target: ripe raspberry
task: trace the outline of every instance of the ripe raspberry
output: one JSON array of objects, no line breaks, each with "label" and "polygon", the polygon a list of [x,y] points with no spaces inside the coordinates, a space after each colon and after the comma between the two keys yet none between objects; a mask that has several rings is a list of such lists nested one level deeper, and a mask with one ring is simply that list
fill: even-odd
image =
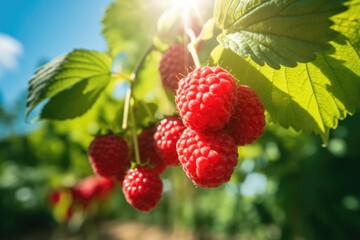
[{"label": "ripe raspberry", "polygon": [[163,186],[161,180],[154,170],[148,167],[138,167],[133,169],[128,170],[127,175],[126,175],[122,184],[122,189],[128,203],[138,210],[143,211],[149,211],[157,205],[161,198],[162,190]]},{"label": "ripe raspberry", "polygon": [[101,176],[109,178],[115,177],[122,179],[126,171],[130,167],[130,162],[128,156],[129,151],[128,146],[126,142],[123,138],[118,137],[114,135],[108,135],[106,136],[96,136],[92,142],[89,147],[89,160],[95,173]]},{"label": "ripe raspberry", "polygon": [[179,165],[178,156],[176,150],[176,144],[185,128],[182,122],[182,120],[176,117],[167,117],[162,120],[158,126],[154,136],[155,143],[156,149],[159,155],[160,155],[167,165]]},{"label": "ripe raspberry", "polygon": [[114,186],[114,182],[111,179],[98,177],[96,176],[91,176],[80,180],[76,185],[71,188],[71,191],[74,201],[79,204],[86,208],[92,201],[97,200],[103,201],[104,200],[108,197],[112,190]]},{"label": "ripe raspberry", "polygon": [[183,44],[174,44],[164,53],[160,62],[159,69],[162,82],[164,87],[174,93],[178,87],[179,77],[186,75],[189,68],[194,66],[193,60],[190,54],[187,49],[187,46]]},{"label": "ripe raspberry", "polygon": [[237,86],[238,91],[237,105],[229,123],[229,132],[233,137],[236,144],[241,146],[247,144],[249,144],[256,140],[263,132],[265,125],[265,117],[264,113],[265,109],[260,99],[255,91],[248,86],[244,85]]},{"label": "ripe raspberry", "polygon": [[205,188],[210,187],[216,187],[224,183],[229,181],[231,176],[238,161],[237,162],[238,155],[237,148],[232,137],[222,131],[216,132],[197,132],[188,128],[186,128],[177,143],[177,150],[181,164],[188,177],[192,179],[193,183]]},{"label": "ripe raspberry", "polygon": [[207,66],[195,69],[184,78],[180,80],[175,101],[185,126],[189,127],[195,130],[209,130],[213,131],[222,129],[227,122],[228,122],[233,111],[236,99],[236,81],[229,73],[220,67],[212,67]]},{"label": "ripe raspberry", "polygon": [[161,157],[157,152],[155,146],[154,136],[156,129],[157,128],[151,128],[147,129],[144,129],[138,137],[139,152],[140,156],[140,161],[143,163],[150,161],[150,163],[157,174],[161,174],[165,169],[166,168],[166,164]]}]

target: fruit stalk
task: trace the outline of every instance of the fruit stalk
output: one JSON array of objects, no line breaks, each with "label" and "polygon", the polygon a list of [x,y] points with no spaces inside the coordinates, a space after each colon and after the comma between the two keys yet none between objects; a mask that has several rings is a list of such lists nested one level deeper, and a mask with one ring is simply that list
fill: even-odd
[{"label": "fruit stalk", "polygon": [[192,57],[196,68],[202,67],[197,53],[196,47],[197,41],[194,31],[192,29],[188,28],[187,30],[186,28],[186,32],[189,37],[191,41],[190,42],[187,46],[190,53]]},{"label": "fruit stalk", "polygon": [[132,124],[131,127],[132,127],[131,131],[132,139],[134,147],[135,157],[136,164],[139,165],[141,164],[140,158],[139,149],[137,138],[137,130],[133,107],[135,103],[135,100],[132,93],[133,93],[134,84],[137,77],[147,57],[153,49],[153,45],[151,44],[146,50],[139,60],[133,72],[130,76],[130,85],[127,91],[125,100],[124,107],[123,121],[122,128],[125,129],[128,127],[128,122],[129,116],[130,114],[130,120]]}]

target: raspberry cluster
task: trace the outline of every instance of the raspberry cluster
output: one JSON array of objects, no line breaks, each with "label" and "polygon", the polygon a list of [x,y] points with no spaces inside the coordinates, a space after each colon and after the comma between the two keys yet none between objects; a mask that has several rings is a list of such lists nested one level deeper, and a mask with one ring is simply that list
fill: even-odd
[{"label": "raspberry cluster", "polygon": [[[123,193],[128,203],[140,211],[151,211],[160,201],[163,187],[160,176],[168,166],[181,166],[193,183],[203,188],[216,187],[229,181],[238,161],[237,146],[249,144],[256,140],[263,132],[265,124],[264,106],[254,90],[247,86],[236,84],[236,79],[223,68],[206,66],[195,69],[180,80],[176,92],[175,101],[180,117],[170,116],[161,120],[157,126],[143,129],[137,137],[138,154],[132,154],[129,150],[129,146],[135,149],[136,145],[128,145],[126,139],[115,135],[97,136],[89,146],[89,160],[95,173],[101,176],[111,179],[116,179],[121,182]],[[134,158],[138,160],[135,167],[130,168],[131,162]],[[176,64],[167,59],[165,64]],[[81,195],[87,197],[86,188]],[[168,49],[174,52],[178,46]],[[183,74],[178,68],[174,72]],[[176,73],[170,79],[176,79]]]},{"label": "raspberry cluster", "polygon": [[[127,142],[124,138],[114,135],[96,136],[89,146],[89,160],[95,174],[102,176],[109,180],[116,179],[123,185],[123,191],[127,201],[135,208],[141,211],[148,211],[155,207],[160,200],[162,191],[162,183],[159,176],[165,169],[166,165],[155,149],[154,135],[157,128],[149,128],[142,131],[137,137],[141,164],[148,165],[152,167],[136,167],[130,170],[131,160],[131,156]],[[90,182],[91,179],[78,186],[72,191],[75,200],[81,198],[86,205],[95,193]]]},{"label": "raspberry cluster", "polygon": [[[131,159],[136,157],[130,154],[128,145],[125,138],[114,135],[96,136],[89,146],[89,160],[94,172],[94,173],[109,179],[116,179],[123,185],[123,191],[127,201],[135,208],[141,211],[148,211],[155,207],[160,200],[162,191],[162,185],[159,175],[163,173],[167,166],[173,166],[180,165],[177,155],[176,148],[176,143],[185,127],[183,125],[181,119],[174,117],[167,117],[162,120],[157,127],[144,128],[137,137],[137,139],[140,161],[135,168],[129,169],[131,164]],[[74,191],[75,196],[81,195]]]},{"label": "raspberry cluster", "polygon": [[176,147],[180,162],[188,177],[192,180],[194,184],[203,187],[217,187],[224,183],[229,181],[236,165],[238,156],[237,147],[254,141],[262,134],[265,124],[264,108],[259,97],[249,86],[237,85],[234,77],[221,67],[214,67],[204,66],[196,69],[180,80],[175,99],[178,111],[186,128],[177,143]]}]

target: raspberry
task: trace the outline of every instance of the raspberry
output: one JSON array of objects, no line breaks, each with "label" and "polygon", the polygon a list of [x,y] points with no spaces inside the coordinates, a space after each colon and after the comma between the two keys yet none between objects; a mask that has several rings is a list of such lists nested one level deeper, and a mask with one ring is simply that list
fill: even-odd
[{"label": "raspberry", "polygon": [[166,167],[165,163],[161,157],[157,152],[155,146],[154,136],[156,129],[157,128],[150,128],[148,129],[144,129],[138,137],[139,152],[140,156],[140,161],[143,163],[149,161],[156,173],[160,174],[164,171]]},{"label": "raspberry", "polygon": [[114,135],[108,135],[106,136],[96,136],[89,146],[89,160],[95,173],[101,176],[109,178],[115,177],[122,179],[127,169],[131,165],[128,156],[129,150],[126,141],[122,138],[118,137]]},{"label": "raspberry", "polygon": [[216,187],[224,183],[229,181],[231,176],[238,161],[237,162],[238,155],[237,148],[232,137],[223,131],[215,132],[197,132],[188,128],[186,128],[177,143],[177,150],[181,164],[188,177],[192,180],[194,184],[205,188],[208,187]]},{"label": "raspberry", "polygon": [[96,199],[100,200],[104,200],[111,192],[114,186],[114,182],[110,179],[106,178],[102,178],[95,176],[91,176],[81,180],[73,187],[71,189],[72,194],[74,201],[80,204],[85,208],[93,201]]},{"label": "raspberry", "polygon": [[229,132],[233,137],[236,144],[241,146],[247,144],[249,144],[256,140],[263,132],[265,125],[265,120],[264,107],[260,99],[255,91],[248,86],[244,85],[237,86],[238,91],[237,104],[233,115],[229,123]]},{"label": "raspberry", "polygon": [[154,170],[148,167],[139,167],[132,169],[128,170],[127,175],[126,175],[122,184],[122,189],[126,199],[128,203],[138,210],[143,211],[149,211],[157,205],[161,198],[162,190],[163,186],[161,180]]},{"label": "raspberry", "polygon": [[154,136],[155,143],[156,149],[159,155],[160,155],[167,165],[179,165],[178,156],[176,150],[176,144],[185,128],[182,122],[182,120],[176,117],[167,117],[162,120],[158,126]]},{"label": "raspberry", "polygon": [[187,74],[187,69],[194,66],[193,60],[187,49],[186,45],[182,44],[174,44],[164,53],[160,62],[159,69],[162,82],[164,87],[172,92],[176,93],[175,92],[178,86],[179,76],[183,75],[183,76]]},{"label": "raspberry", "polygon": [[207,66],[198,68],[180,80],[175,101],[185,126],[189,127],[195,130],[211,130],[213,131],[222,129],[229,120],[234,108],[236,97],[236,83],[235,78],[226,71],[220,67],[212,67]]}]

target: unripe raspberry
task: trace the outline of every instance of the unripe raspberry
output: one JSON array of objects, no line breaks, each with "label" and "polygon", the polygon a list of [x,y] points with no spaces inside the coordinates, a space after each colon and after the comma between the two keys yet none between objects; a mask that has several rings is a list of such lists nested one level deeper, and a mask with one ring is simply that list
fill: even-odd
[{"label": "unripe raspberry", "polygon": [[172,46],[164,53],[160,62],[159,69],[162,82],[164,87],[174,93],[178,86],[179,78],[187,74],[189,68],[194,66],[193,60],[190,54],[187,49],[186,45],[177,43]]},{"label": "unripe raspberry", "polygon": [[173,165],[178,166],[179,164],[178,156],[176,150],[176,144],[185,128],[182,122],[182,120],[176,117],[168,117],[163,119],[157,127],[154,137],[156,149],[158,153],[162,158],[165,161],[166,165]]},{"label": "unripe raspberry", "polygon": [[223,131],[215,132],[199,132],[186,128],[177,143],[177,150],[181,164],[188,177],[192,180],[194,184],[205,188],[210,187],[216,187],[224,183],[229,181],[231,176],[238,161],[238,155],[237,148],[232,137]]},{"label": "unripe raspberry", "polygon": [[129,151],[128,146],[126,142],[123,138],[118,137],[114,135],[109,135],[105,136],[96,136],[89,146],[89,160],[93,169],[94,173],[104,177],[111,178],[122,178],[129,167],[130,163],[128,156]]},{"label": "unripe raspberry", "polygon": [[226,71],[220,67],[212,67],[207,66],[196,69],[187,75],[187,77],[181,79],[179,83],[179,87],[175,98],[177,107],[182,118],[184,125],[198,131],[208,130],[213,131],[221,129],[227,124],[234,109],[236,98],[236,83],[235,78]]},{"label": "unripe raspberry", "polygon": [[242,145],[249,144],[256,140],[263,133],[266,121],[265,120],[265,110],[263,105],[260,99],[255,91],[248,86],[244,85],[240,85],[236,88],[238,89],[237,105],[235,109],[234,113],[229,123],[229,132],[233,137],[237,145]]},{"label": "unripe raspberry", "polygon": [[126,199],[128,203],[138,210],[143,211],[149,211],[155,207],[161,199],[162,189],[163,187],[162,182],[158,175],[154,171],[154,170],[148,167],[137,167],[129,170],[123,181],[122,185],[122,189]]},{"label": "unripe raspberry", "polygon": [[149,128],[147,129],[143,129],[141,133],[138,137],[138,142],[140,158],[141,163],[145,163],[148,161],[152,166],[154,170],[157,174],[161,174],[165,170],[166,166],[166,164],[156,150],[154,138],[154,135],[156,131],[156,128]]}]

